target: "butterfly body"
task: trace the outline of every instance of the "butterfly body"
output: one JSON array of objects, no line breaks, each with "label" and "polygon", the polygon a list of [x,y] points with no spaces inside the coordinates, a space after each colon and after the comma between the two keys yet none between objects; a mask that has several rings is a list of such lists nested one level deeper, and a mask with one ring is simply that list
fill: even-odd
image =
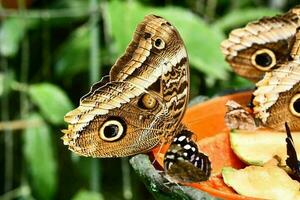
[{"label": "butterfly body", "polygon": [[96,157],[120,157],[132,155],[146,151],[152,148],[166,138],[174,136],[181,125],[180,123],[186,108],[189,96],[189,68],[187,54],[182,40],[176,28],[163,18],[153,15],[149,15],[138,25],[131,42],[127,48],[125,54],[118,59],[111,69],[110,74],[97,83],[91,88],[90,92],[81,98],[79,107],[67,113],[64,119],[69,124],[67,130],[62,131],[66,134],[63,136],[64,144],[69,145],[69,149],[81,155]]}]

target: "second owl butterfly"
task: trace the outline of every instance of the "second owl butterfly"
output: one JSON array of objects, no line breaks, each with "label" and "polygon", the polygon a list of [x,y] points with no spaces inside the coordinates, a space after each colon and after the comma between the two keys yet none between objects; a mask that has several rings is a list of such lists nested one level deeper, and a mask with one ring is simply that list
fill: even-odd
[{"label": "second owl butterfly", "polygon": [[170,177],[172,181],[179,182],[199,182],[207,180],[210,176],[211,172],[211,164],[209,158],[204,154],[199,151],[197,146],[192,140],[192,135],[193,133],[187,130],[183,130],[183,131],[174,137],[173,141],[165,155],[164,160],[164,169],[168,177]]},{"label": "second owl butterfly", "polygon": [[289,61],[281,62],[280,67],[270,72],[266,73],[263,79],[256,84],[257,88],[254,92],[253,105],[254,105],[253,110],[255,117],[261,121],[263,125],[278,130],[282,130],[282,125],[284,122],[288,122],[291,130],[294,131],[300,131],[300,62],[300,43],[299,45],[300,37],[300,33],[298,29],[295,38],[295,42],[291,49],[291,56]]},{"label": "second owl butterfly", "polygon": [[286,140],[287,146],[287,154],[288,158],[286,159],[286,163],[288,167],[292,170],[292,177],[297,180],[300,181],[300,161],[298,160],[297,153],[295,148],[294,143],[288,123],[285,123],[285,125],[287,136]]},{"label": "second owl butterfly", "polygon": [[294,37],[296,30],[300,25],[300,7],[295,7],[284,14],[273,17],[265,17],[257,21],[249,23],[243,28],[236,29],[231,32],[228,39],[222,42],[221,47],[223,53],[234,71],[241,76],[255,82],[261,79],[266,71],[270,71],[278,67],[276,63],[288,60],[290,53],[290,48],[294,41]]}]

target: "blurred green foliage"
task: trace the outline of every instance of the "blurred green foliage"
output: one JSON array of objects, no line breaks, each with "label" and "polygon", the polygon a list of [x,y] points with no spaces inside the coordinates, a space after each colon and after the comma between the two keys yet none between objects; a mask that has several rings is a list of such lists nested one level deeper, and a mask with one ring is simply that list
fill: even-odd
[{"label": "blurred green foliage", "polygon": [[[187,47],[191,68],[191,98],[200,94],[210,96],[222,91],[248,87],[252,87],[249,82],[234,75],[225,61],[219,47],[220,43],[232,29],[264,16],[271,16],[286,10],[296,5],[297,1],[277,0],[243,0],[239,1],[229,0],[150,0],[107,1],[103,0],[31,0],[25,5],[25,0],[1,0],[0,5],[0,79],[1,123],[8,122],[11,126],[0,126],[0,199],[71,199],[75,200],[92,199],[153,199],[133,173],[126,170],[126,165],[119,159],[102,159],[100,164],[98,159],[81,158],[71,153],[62,143],[60,129],[64,129],[63,115],[78,104],[80,97],[89,91],[91,79],[89,75],[93,61],[100,61],[93,66],[99,66],[100,76],[107,74],[111,66],[124,51],[130,40],[137,24],[148,14],[162,15],[177,27]],[[99,49],[90,48],[93,42],[98,42]],[[93,15],[97,21],[96,28],[92,21]],[[91,32],[94,28],[100,31],[96,35]],[[98,7],[91,6],[95,1]]]},{"label": "blurred green foliage", "polygon": [[33,103],[33,104],[37,105],[38,108],[41,113],[45,118],[47,120],[51,123],[57,125],[62,124],[62,119],[61,119],[66,113],[72,109],[72,104],[66,94],[62,89],[55,85],[48,83],[37,83],[39,84],[34,84],[30,85],[29,90],[29,94]]},{"label": "blurred green foliage", "polygon": [[[37,199],[53,199],[55,192],[57,188],[57,164],[54,157],[54,150],[51,139],[51,131],[49,126],[42,121],[40,127],[29,128],[25,129],[24,136],[24,141],[23,150],[26,163],[25,164],[27,170],[29,180],[32,182],[32,189],[35,190]],[[31,113],[27,119],[30,120],[38,120],[43,121],[42,117],[36,113]]]}]

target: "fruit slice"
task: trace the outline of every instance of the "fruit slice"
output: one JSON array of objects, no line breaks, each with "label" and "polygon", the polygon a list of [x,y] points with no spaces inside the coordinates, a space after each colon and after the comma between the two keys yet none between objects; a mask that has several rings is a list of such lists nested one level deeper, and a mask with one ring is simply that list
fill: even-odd
[{"label": "fruit slice", "polygon": [[258,166],[250,166],[243,169],[239,170],[229,167],[223,168],[222,173],[224,181],[227,185],[231,187],[238,193],[246,196],[258,198],[279,200],[283,199],[288,200],[300,199],[300,183],[294,180],[292,180],[284,170],[276,166],[266,166],[262,167]]},{"label": "fruit slice", "polygon": [[[286,165],[285,161],[287,157],[286,142],[285,140],[287,136],[285,132],[261,131],[259,131],[233,130],[230,134],[230,139],[231,147],[236,155],[247,164],[262,166],[266,163],[271,160],[275,157],[280,158],[280,165]],[[294,142],[296,150],[298,153],[298,157],[300,157],[300,132],[293,132],[292,135]]]}]

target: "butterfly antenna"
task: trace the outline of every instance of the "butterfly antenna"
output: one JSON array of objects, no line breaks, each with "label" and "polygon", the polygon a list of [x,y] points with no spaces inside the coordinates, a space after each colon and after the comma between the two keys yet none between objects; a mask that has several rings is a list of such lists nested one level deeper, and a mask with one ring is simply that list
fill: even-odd
[{"label": "butterfly antenna", "polygon": [[293,140],[293,138],[292,138],[290,129],[287,122],[285,122],[285,127],[287,135],[287,139],[288,137],[292,142]]},{"label": "butterfly antenna", "polygon": [[299,181],[300,181],[300,169],[299,162],[298,160],[296,151],[292,137],[290,129],[287,122],[286,121],[285,125],[287,136],[286,140],[287,144],[287,156],[286,163],[288,167],[292,170],[292,174],[293,178]]},{"label": "butterfly antenna", "polygon": [[183,187],[177,182],[172,180],[172,178],[165,174],[164,173],[165,177],[165,178],[168,182],[163,183],[163,185],[169,189],[170,191],[170,187],[175,186],[178,188],[184,193]]}]

